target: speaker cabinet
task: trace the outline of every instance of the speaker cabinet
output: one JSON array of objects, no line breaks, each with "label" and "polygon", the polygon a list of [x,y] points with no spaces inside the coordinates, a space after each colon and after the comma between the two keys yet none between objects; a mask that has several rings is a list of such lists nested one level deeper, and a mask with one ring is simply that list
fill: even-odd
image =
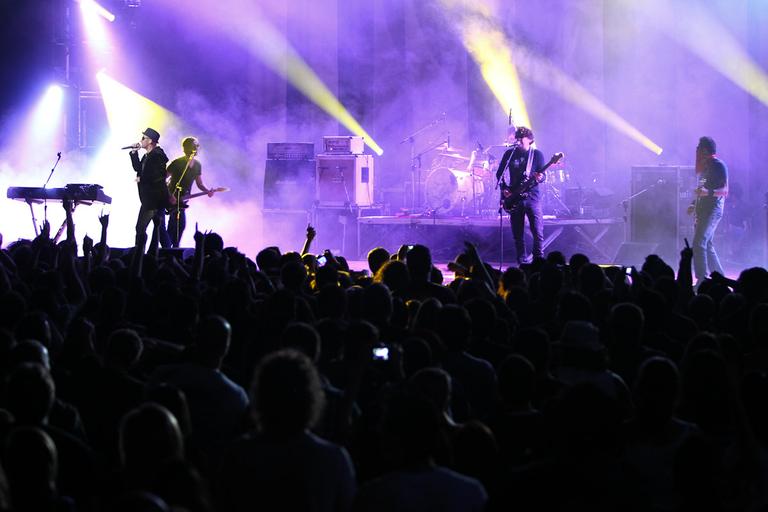
[{"label": "speaker cabinet", "polygon": [[309,210],[312,206],[315,196],[315,160],[289,160],[267,159],[264,178],[264,195],[263,208],[268,209],[299,210]]},{"label": "speaker cabinet", "polygon": [[359,206],[370,206],[374,201],[374,163],[372,155],[321,155],[316,156],[316,196],[320,206],[329,207],[335,207],[348,205]]},{"label": "speaker cabinet", "polygon": [[680,167],[650,166],[648,167],[631,167],[630,229],[629,241],[638,244],[655,244],[657,254],[674,267],[678,259],[681,243],[679,234],[680,216],[680,201],[682,184],[680,178]]}]

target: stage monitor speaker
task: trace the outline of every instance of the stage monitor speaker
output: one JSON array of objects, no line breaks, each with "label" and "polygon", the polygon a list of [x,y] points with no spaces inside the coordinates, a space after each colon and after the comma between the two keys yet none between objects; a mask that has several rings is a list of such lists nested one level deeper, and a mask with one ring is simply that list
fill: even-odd
[{"label": "stage monitor speaker", "polygon": [[676,264],[679,251],[678,231],[680,222],[679,213],[680,179],[678,167],[650,166],[646,167],[631,167],[631,193],[633,197],[630,202],[630,242],[644,244],[656,244],[657,254],[670,264]]},{"label": "stage monitor speaker", "polygon": [[315,160],[291,160],[267,159],[264,178],[264,195],[263,208],[268,209],[301,210],[310,210],[315,199]]},{"label": "stage monitor speaker", "polygon": [[652,243],[624,242],[619,247],[612,263],[627,267],[634,266],[638,269],[640,269],[645,260],[646,256],[657,253],[658,244]]},{"label": "stage monitor speaker", "polygon": [[319,205],[329,207],[351,205],[362,206],[371,206],[374,201],[374,163],[372,155],[321,155],[317,156],[316,184],[317,198]]}]

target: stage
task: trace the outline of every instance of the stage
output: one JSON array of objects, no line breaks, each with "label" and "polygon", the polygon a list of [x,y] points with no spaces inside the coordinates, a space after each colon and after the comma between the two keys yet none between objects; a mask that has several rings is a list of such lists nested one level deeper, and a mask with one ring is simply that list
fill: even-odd
[{"label": "stage", "polygon": [[[265,228],[264,235],[266,244],[289,237],[297,241],[302,240],[307,224],[314,225],[318,233],[312,246],[315,253],[328,249],[351,260],[364,260],[369,250],[381,246],[393,253],[402,245],[422,244],[431,247],[435,260],[452,260],[464,247],[464,241],[470,241],[477,246],[484,258],[497,261],[512,261],[516,259],[508,216],[504,214],[500,222],[498,217],[467,217],[440,215],[366,215],[380,210],[374,208],[356,209],[332,208],[317,208],[312,211],[298,210],[263,210]],[[624,220],[618,217],[600,218],[554,218],[545,215],[544,224],[544,253],[557,250],[569,257],[576,252],[584,253],[597,263],[612,263],[620,246],[624,240]],[[529,249],[531,245],[530,232],[526,227],[526,244]]]}]

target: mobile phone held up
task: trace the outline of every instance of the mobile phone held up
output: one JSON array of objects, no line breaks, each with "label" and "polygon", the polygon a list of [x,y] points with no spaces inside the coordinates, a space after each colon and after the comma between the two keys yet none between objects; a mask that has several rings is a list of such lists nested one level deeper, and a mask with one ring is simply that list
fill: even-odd
[{"label": "mobile phone held up", "polygon": [[389,361],[389,348],[387,347],[377,346],[372,349],[372,357],[374,361]]},{"label": "mobile phone held up", "polygon": [[320,267],[324,266],[327,262],[327,258],[324,256],[321,256],[317,257],[317,265]]}]

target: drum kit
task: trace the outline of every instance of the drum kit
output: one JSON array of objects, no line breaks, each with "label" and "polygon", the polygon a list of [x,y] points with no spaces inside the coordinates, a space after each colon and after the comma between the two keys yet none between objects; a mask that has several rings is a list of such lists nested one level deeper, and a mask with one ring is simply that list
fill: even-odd
[{"label": "drum kit", "polygon": [[[485,147],[480,145],[466,157],[461,149],[444,144],[435,148],[438,152],[433,159],[424,184],[424,198],[426,206],[431,213],[450,215],[491,217],[497,215],[499,206],[499,192],[496,188],[496,173],[499,161],[509,145],[496,145]],[[543,201],[544,213],[557,216],[570,214],[561,197],[562,191],[570,179],[568,171],[564,168],[549,168],[546,174],[546,181],[538,185],[544,188]]]}]

